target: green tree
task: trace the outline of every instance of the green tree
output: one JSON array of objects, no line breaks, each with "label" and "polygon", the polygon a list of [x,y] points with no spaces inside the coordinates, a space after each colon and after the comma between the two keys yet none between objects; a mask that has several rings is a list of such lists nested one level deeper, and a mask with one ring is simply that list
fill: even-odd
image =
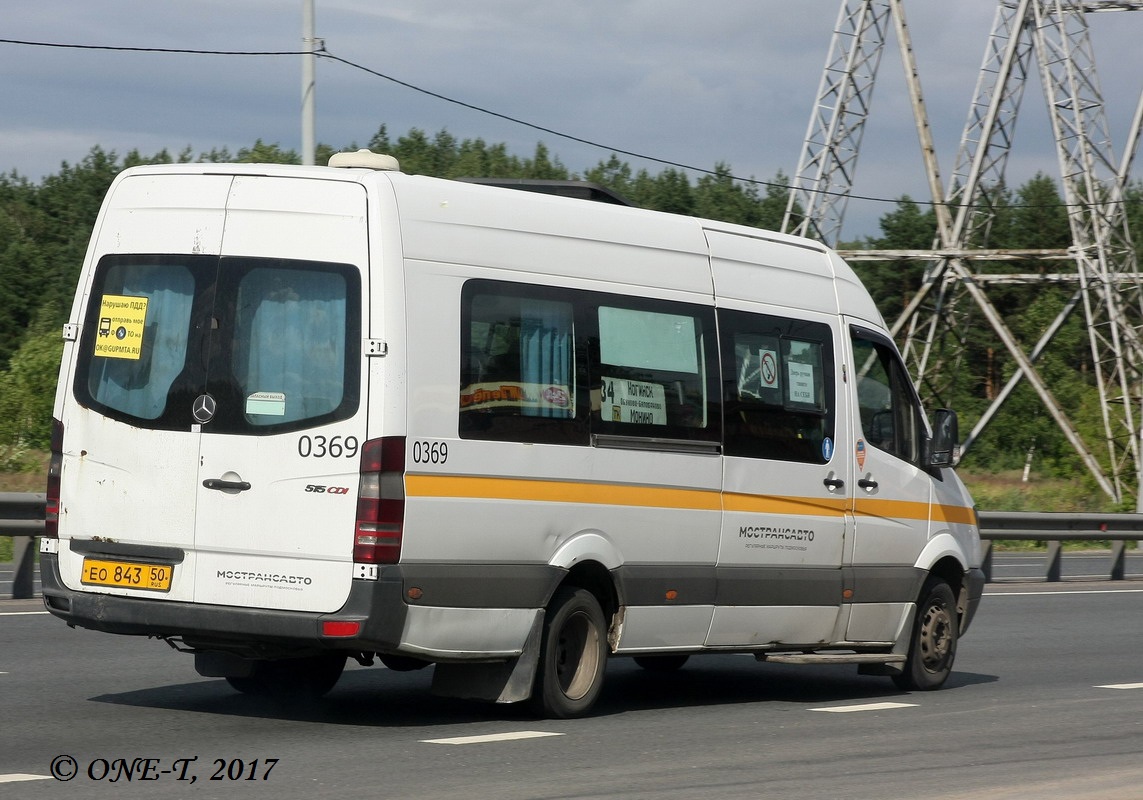
[{"label": "green tree", "polygon": [[758,201],[757,223],[759,227],[776,231],[781,230],[784,219],[789,196],[789,179],[783,172],[779,171],[773,180],[766,185],[765,193]]},{"label": "green tree", "polygon": [[36,300],[43,289],[38,279],[46,270],[41,251],[29,230],[31,210],[27,204],[28,189],[25,185],[20,191],[0,192],[0,196],[7,194],[11,198],[0,200],[0,300],[0,369],[5,368],[12,353],[17,349],[32,319],[36,306]]},{"label": "green tree", "polygon": [[238,151],[236,161],[244,163],[301,164],[301,158],[294,150],[283,150],[278,143],[266,143],[258,138],[252,148],[243,148]]},{"label": "green tree", "polygon": [[538,143],[532,158],[523,162],[523,173],[521,177],[539,180],[566,180],[570,178],[569,172],[557,158],[552,158],[547,147],[542,143]]},{"label": "green tree", "polygon": [[[672,213],[691,215],[695,213],[695,198],[688,178],[682,171],[669,167],[650,181],[648,186],[636,193],[641,205],[657,210]],[[636,181],[637,187],[641,181]]]},{"label": "green tree", "polygon": [[620,160],[616,154],[612,153],[606,162],[602,161],[585,173],[585,180],[599,184],[621,195],[630,201],[633,190],[633,181],[632,170],[629,164]]},{"label": "green tree", "polygon": [[[854,267],[886,319],[897,319],[920,285],[923,275],[924,263],[918,260],[899,260],[882,262],[856,262]],[[936,234],[936,220],[933,210],[922,211],[919,205],[906,195],[898,201],[896,210],[885,215],[879,221],[882,237],[869,241],[871,248],[898,250],[927,250],[932,247]]]},{"label": "green tree", "polygon": [[755,205],[742,186],[733,179],[729,164],[718,162],[715,167],[714,174],[701,177],[697,183],[694,193],[695,214],[700,217],[750,225],[755,223]]},{"label": "green tree", "polygon": [[50,444],[51,417],[63,343],[58,329],[41,318],[29,332],[22,344],[10,360],[8,368],[0,374],[0,469],[17,469],[39,465],[29,455],[32,450],[47,450]]}]

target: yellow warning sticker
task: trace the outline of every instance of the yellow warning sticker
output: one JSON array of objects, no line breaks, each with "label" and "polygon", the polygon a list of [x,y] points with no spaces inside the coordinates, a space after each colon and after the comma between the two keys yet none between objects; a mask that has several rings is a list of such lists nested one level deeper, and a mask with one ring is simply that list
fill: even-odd
[{"label": "yellow warning sticker", "polygon": [[136,360],[141,359],[144,329],[148,302],[148,297],[104,295],[101,302],[97,334],[94,351],[95,356]]}]

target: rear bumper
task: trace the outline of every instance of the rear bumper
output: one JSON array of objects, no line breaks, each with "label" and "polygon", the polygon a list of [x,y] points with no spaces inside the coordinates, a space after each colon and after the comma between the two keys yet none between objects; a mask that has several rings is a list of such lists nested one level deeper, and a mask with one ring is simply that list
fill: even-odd
[{"label": "rear bumper", "polygon": [[[70,625],[110,633],[174,639],[193,650],[230,652],[250,659],[295,656],[329,649],[413,655],[430,660],[461,660],[504,657],[520,653],[536,611],[543,608],[561,573],[546,566],[521,578],[519,567],[512,570],[518,580],[490,581],[499,570],[490,566],[466,576],[469,568],[453,569],[395,565],[382,568],[376,581],[354,580],[343,608],[329,614],[166,601],[149,597],[129,597],[68,589],[61,580],[57,555],[41,554],[42,589],[46,610]],[[329,621],[360,623],[356,636],[323,636],[323,624]],[[405,601],[409,586],[420,587],[422,595],[439,603]]]},{"label": "rear bumper", "polygon": [[[343,607],[334,613],[317,613],[217,606],[78,591],[67,588],[61,580],[56,555],[41,554],[42,591],[46,609],[70,625],[115,634],[181,639],[188,647],[260,654],[339,648],[386,651],[398,648],[405,625],[406,606],[402,599],[403,583],[400,575],[385,574],[377,581],[353,581],[349,596]],[[329,620],[356,620],[362,623],[360,634],[352,638],[324,637],[322,633],[323,623]]]}]

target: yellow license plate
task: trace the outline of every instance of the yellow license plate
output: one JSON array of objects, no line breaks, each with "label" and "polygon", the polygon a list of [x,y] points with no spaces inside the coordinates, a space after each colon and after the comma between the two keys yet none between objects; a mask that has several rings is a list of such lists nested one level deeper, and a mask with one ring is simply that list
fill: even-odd
[{"label": "yellow license plate", "polygon": [[81,583],[88,585],[96,585],[166,592],[172,587],[173,566],[114,561],[85,558],[81,575]]}]

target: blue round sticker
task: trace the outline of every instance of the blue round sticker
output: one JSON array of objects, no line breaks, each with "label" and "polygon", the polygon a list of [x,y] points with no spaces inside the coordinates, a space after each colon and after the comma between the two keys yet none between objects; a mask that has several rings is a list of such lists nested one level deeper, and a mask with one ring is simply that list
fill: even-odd
[{"label": "blue round sticker", "polygon": [[834,450],[833,442],[831,438],[827,437],[822,441],[822,452],[823,458],[827,461],[831,460]]}]

